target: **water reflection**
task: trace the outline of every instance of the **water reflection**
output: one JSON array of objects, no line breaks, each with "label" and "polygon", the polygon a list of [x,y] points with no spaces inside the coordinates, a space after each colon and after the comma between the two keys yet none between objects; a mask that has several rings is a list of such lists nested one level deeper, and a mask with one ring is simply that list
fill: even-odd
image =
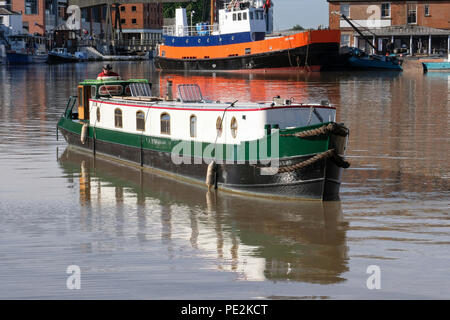
[{"label": "water reflection", "polygon": [[[207,192],[205,188],[177,182],[139,169],[121,165],[98,156],[94,157],[68,147],[60,157],[59,162],[69,180],[79,187],[79,200],[83,208],[81,222],[89,231],[106,228],[120,238],[135,235],[143,245],[151,238],[159,237],[170,258],[177,255],[174,243],[182,242],[181,247],[188,245],[208,260],[214,259],[216,269],[237,272],[241,280],[288,280],[315,283],[336,283],[344,280],[343,273],[348,271],[346,237],[347,225],[343,220],[340,202],[285,202],[241,197],[223,193]],[[109,212],[115,212],[115,217],[108,217]]]}]

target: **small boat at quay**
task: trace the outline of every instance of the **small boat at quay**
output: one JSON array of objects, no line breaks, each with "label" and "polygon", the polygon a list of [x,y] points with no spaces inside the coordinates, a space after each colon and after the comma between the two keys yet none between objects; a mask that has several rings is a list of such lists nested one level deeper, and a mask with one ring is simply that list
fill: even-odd
[{"label": "small boat at quay", "polygon": [[[175,25],[163,28],[163,44],[159,45],[156,51],[155,64],[156,68],[163,70],[184,70],[252,72],[320,71],[327,65],[332,63],[339,57],[340,37],[340,30],[310,30],[298,32],[286,32],[278,34],[273,33],[273,0],[232,0],[224,2],[224,7],[218,11],[218,22],[213,20],[209,23],[199,23],[194,26],[188,26],[185,8],[176,9]],[[210,6],[214,7],[214,0]]]},{"label": "small boat at quay", "polygon": [[349,131],[343,124],[336,123],[336,108],[326,101],[316,104],[303,104],[290,99],[275,97],[269,102],[212,101],[205,99],[197,84],[179,84],[175,93],[169,80],[165,97],[152,95],[150,83],[144,79],[116,80],[87,80],[78,83],[78,97],[70,97],[65,110],[56,126],[68,144],[102,156],[112,157],[120,161],[172,177],[178,180],[206,185],[211,188],[249,195],[303,199],[338,200],[343,169],[350,165],[344,160]]},{"label": "small boat at quay", "polygon": [[73,54],[67,51],[67,48],[56,48],[48,52],[48,58],[47,63],[49,64],[62,63],[79,62],[80,59],[78,58]]},{"label": "small boat at quay", "polygon": [[426,61],[422,62],[422,63],[424,70],[425,73],[431,71],[450,71],[450,55],[448,60],[441,59],[440,61]]},{"label": "small boat at quay", "polygon": [[403,71],[402,67],[399,60],[394,56],[387,56],[372,54],[374,55],[369,55],[357,48],[352,48],[350,55],[348,59],[348,64],[351,69],[370,70],[382,70]]}]

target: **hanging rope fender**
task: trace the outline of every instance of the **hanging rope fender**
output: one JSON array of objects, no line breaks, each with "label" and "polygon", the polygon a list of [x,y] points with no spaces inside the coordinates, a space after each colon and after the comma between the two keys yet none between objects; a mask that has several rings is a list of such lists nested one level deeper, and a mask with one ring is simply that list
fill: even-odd
[{"label": "hanging rope fender", "polygon": [[82,127],[80,138],[81,142],[83,143],[81,144],[85,144],[87,138],[89,125],[86,122]]},{"label": "hanging rope fender", "polygon": [[333,148],[322,153],[316,155],[306,160],[296,164],[287,166],[279,167],[278,169],[278,173],[283,173],[292,172],[304,168],[313,164],[321,160],[329,158],[334,163],[339,167],[346,168],[350,167],[350,163],[344,160],[343,157],[337,154]]},{"label": "hanging rope fender", "polygon": [[319,128],[296,133],[292,134],[281,134],[281,136],[294,136],[300,138],[304,138],[316,136],[320,135],[324,135],[332,133],[333,134],[344,137],[348,135],[349,133],[349,129],[344,126],[340,124],[334,122],[327,125],[325,125]]}]

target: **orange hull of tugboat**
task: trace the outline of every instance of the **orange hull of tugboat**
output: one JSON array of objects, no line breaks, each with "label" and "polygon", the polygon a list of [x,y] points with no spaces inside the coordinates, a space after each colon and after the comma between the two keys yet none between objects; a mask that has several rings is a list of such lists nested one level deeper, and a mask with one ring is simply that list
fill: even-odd
[{"label": "orange hull of tugboat", "polygon": [[199,70],[222,71],[238,71],[242,72],[255,70],[274,71],[282,71],[296,69],[307,69],[307,71],[318,71],[338,56],[340,43],[340,30],[311,30],[290,35],[270,38],[258,41],[212,46],[172,46],[164,44],[159,46],[155,60],[156,68],[164,70]]}]

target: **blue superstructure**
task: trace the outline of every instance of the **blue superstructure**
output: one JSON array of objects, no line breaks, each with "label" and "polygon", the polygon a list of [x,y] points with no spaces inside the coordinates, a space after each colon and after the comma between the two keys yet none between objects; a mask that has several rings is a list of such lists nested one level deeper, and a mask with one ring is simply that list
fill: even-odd
[{"label": "blue superstructure", "polygon": [[207,46],[214,46],[235,44],[256,41],[264,40],[265,36],[265,32],[242,32],[240,33],[236,33],[217,35],[209,35],[187,36],[174,36],[164,35],[163,39],[165,45],[177,47]]}]

